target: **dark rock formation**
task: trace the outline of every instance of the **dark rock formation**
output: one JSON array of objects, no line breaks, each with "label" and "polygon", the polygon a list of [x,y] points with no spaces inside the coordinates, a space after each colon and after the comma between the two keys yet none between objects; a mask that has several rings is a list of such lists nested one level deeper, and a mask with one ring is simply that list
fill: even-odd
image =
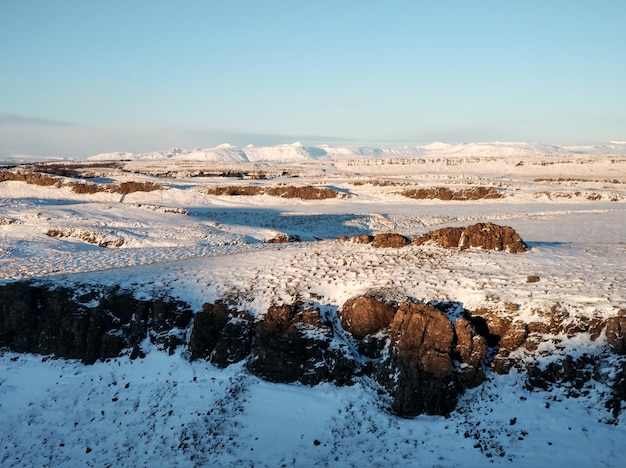
[{"label": "dark rock formation", "polygon": [[372,242],[374,247],[381,248],[399,248],[404,247],[410,244],[410,240],[406,237],[396,233],[383,233],[375,235]]},{"label": "dark rock formation", "polygon": [[611,411],[614,417],[617,418],[621,411],[623,402],[626,402],[626,359],[623,359],[618,362],[615,377],[612,383],[612,388],[613,394],[606,404],[607,409]]},{"label": "dark rock formation", "polygon": [[551,362],[541,368],[538,364],[530,365],[527,370],[527,375],[525,383],[526,388],[530,390],[537,389],[550,390],[555,384],[568,389],[568,396],[576,397],[580,396],[580,391],[593,377],[595,361],[594,357],[584,354],[580,358],[576,359],[569,355],[567,355],[562,359]]},{"label": "dark rock formation", "polygon": [[28,282],[15,282],[0,287],[0,346],[5,346],[15,351],[57,355],[66,358],[79,359],[88,364],[97,360],[119,356],[122,350],[136,348],[147,337],[160,348],[171,351],[185,341],[184,330],[189,324],[192,314],[183,303],[159,300],[147,301],[135,299],[130,293],[114,289],[94,291],[84,296],[76,296],[72,290],[62,287],[38,286]]},{"label": "dark rock formation", "polygon": [[306,304],[272,306],[261,320],[255,321],[249,313],[233,309],[222,303],[206,304],[194,316],[186,304],[161,297],[143,301],[120,289],[77,285],[75,289],[25,281],[0,285],[0,346],[19,352],[37,353],[81,360],[88,364],[122,355],[142,357],[142,343],[147,339],[159,349],[172,353],[177,347],[187,343],[190,359],[206,359],[221,368],[246,359],[250,372],[272,382],[300,382],[311,386],[325,381],[347,386],[359,378],[376,382],[377,391],[388,395],[392,412],[404,417],[413,417],[422,413],[446,415],[455,409],[459,392],[480,385],[488,372],[506,373],[514,366],[527,372],[525,386],[532,390],[550,390],[556,386],[566,389],[566,395],[573,397],[585,395],[593,378],[608,387],[607,407],[617,418],[626,400],[626,359],[607,352],[590,356],[541,359],[532,364],[514,357],[513,351],[524,351],[530,357],[546,334],[559,339],[585,332],[597,340],[606,326],[607,343],[614,353],[626,355],[626,311],[605,321],[600,317],[572,317],[560,303],[545,311],[535,311],[536,320],[526,324],[516,316],[518,306],[506,303],[504,310],[479,309],[470,313],[458,303],[419,303],[408,299],[400,304],[373,293],[351,299],[334,315],[332,308],[323,315],[318,307]]},{"label": "dark rock formation", "polygon": [[520,348],[526,341],[529,334],[527,326],[524,322],[519,321],[491,309],[481,308],[472,312],[472,321],[480,319],[486,328],[487,333],[483,332],[481,333],[486,339],[489,346],[498,346],[498,351],[491,364],[492,368],[499,374],[507,374],[515,361],[509,358],[510,353]]},{"label": "dark rock formation", "polygon": [[387,328],[390,324],[396,311],[397,305],[388,301],[381,297],[374,295],[365,295],[347,300],[340,310],[339,315],[343,328],[352,334],[355,338],[359,339]]},{"label": "dark rock formation", "polygon": [[250,353],[253,334],[253,318],[246,312],[229,310],[225,304],[218,302],[214,304],[205,304],[202,310],[194,315],[194,322],[189,343],[190,359],[207,359],[218,367],[224,368],[231,364],[245,359]]},{"label": "dark rock formation", "polygon": [[454,330],[456,338],[456,344],[455,349],[456,357],[461,364],[458,371],[458,380],[460,385],[464,388],[473,388],[481,384],[485,379],[485,375],[483,365],[487,356],[488,348],[487,339],[476,332],[469,319],[458,317],[454,323]]},{"label": "dark rock formation", "polygon": [[371,294],[353,298],[346,302],[338,312],[342,325],[357,341],[360,358],[364,361],[363,373],[375,379],[388,391],[392,401],[392,411],[404,417],[412,417],[424,413],[445,415],[454,409],[459,391],[479,385],[485,380],[484,365],[489,348],[487,327],[484,319],[477,317],[457,318],[453,325],[447,313],[454,314],[459,304],[439,304],[433,305],[407,301],[398,305],[379,296]]},{"label": "dark rock formation", "polygon": [[511,227],[505,226],[501,226],[491,223],[480,223],[463,228],[455,227],[445,228],[427,233],[413,239],[413,243],[417,245],[422,245],[428,243],[433,243],[445,247],[457,247],[462,250],[470,248],[482,248],[488,250],[505,251],[515,253],[523,252],[527,251],[527,247],[521,238]]},{"label": "dark rock formation", "polygon": [[322,321],[318,310],[310,306],[294,305],[271,306],[261,321],[256,324],[252,353],[248,366],[253,373],[269,381],[286,383],[298,381],[312,386],[324,381],[333,381],[341,385],[350,384],[356,367],[355,363],[346,352],[333,344],[333,330]]},{"label": "dark rock formation", "polygon": [[446,187],[430,187],[415,189],[408,189],[399,193],[407,197],[421,200],[424,199],[438,199],[447,201],[454,200],[460,201],[486,199],[494,199],[503,198],[504,194],[495,187],[486,187],[481,186],[477,187],[471,187],[455,190],[450,189]]},{"label": "dark rock formation", "polygon": [[458,392],[455,380],[454,365],[452,358],[454,332],[450,320],[446,315],[429,305],[410,302],[406,302],[401,304],[391,324],[391,366],[397,376],[390,389],[393,411],[400,416],[413,417],[423,413],[440,415],[450,413],[456,406]]},{"label": "dark rock formation", "polygon": [[626,355],[626,311],[622,310],[618,316],[609,318],[606,322],[606,332],[607,342],[612,350],[616,353],[622,355]]},{"label": "dark rock formation", "polygon": [[286,243],[291,243],[300,242],[300,240],[299,236],[295,235],[283,234],[278,234],[277,236],[271,239],[267,240],[267,243],[275,243],[279,244]]},{"label": "dark rock formation", "polygon": [[461,250],[473,247],[479,247],[484,249],[500,251],[502,250],[514,253],[518,253],[527,251],[527,247],[520,237],[511,227],[505,226],[499,226],[492,223],[478,223],[464,229],[459,242],[459,247]]}]

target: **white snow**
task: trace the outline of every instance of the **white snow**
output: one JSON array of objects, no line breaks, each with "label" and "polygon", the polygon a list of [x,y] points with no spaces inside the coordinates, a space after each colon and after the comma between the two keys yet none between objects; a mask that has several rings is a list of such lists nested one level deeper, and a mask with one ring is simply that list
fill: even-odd
[{"label": "white snow", "polygon": [[[498,309],[509,303],[520,305],[518,313],[525,321],[558,302],[574,317],[611,317],[626,306],[626,142],[561,148],[523,143],[441,144],[393,149],[291,145],[240,148],[225,144],[209,150],[173,150],[139,155],[120,153],[96,156],[92,160],[132,160],[121,165],[129,171],[169,174],[168,179],[104,168],[99,176],[110,181],[151,180],[167,188],[155,192],[76,194],[67,187],[42,187],[21,182],[0,182],[0,282],[31,278],[53,280],[63,284],[121,285],[141,295],[168,294],[186,301],[194,310],[223,297],[236,297],[240,306],[260,317],[269,305],[301,298],[335,310],[349,297],[377,288],[424,300],[457,301],[469,309],[486,306]],[[189,362],[181,350],[173,356],[151,350],[144,359],[119,358],[87,367],[77,362],[4,352],[0,353],[1,466],[10,466],[348,466],[621,466],[626,429],[623,415],[615,422],[596,396],[608,390],[596,381],[587,398],[567,399],[559,390],[533,393],[523,389],[521,375],[498,376],[462,396],[459,407],[449,418],[424,416],[408,421],[389,414],[365,380],[351,387],[286,385],[266,383],[248,374],[240,364],[221,371],[204,362]],[[412,236],[445,226],[459,226],[489,221],[514,227],[531,248],[526,254],[448,250],[433,246],[386,249],[335,241],[338,236],[392,231]],[[313,201],[266,196],[209,196],[200,191],[208,186],[234,185],[325,185],[350,196],[343,198]],[[413,200],[398,194],[404,189],[432,186],[459,188],[486,186],[501,189],[504,199],[470,201]],[[48,229],[72,229],[123,239],[121,248],[104,248],[73,238],[47,237]],[[583,336],[560,344],[542,343],[549,355],[599,350],[604,343]],[[269,178],[251,181],[222,177],[190,177],[201,170],[208,173],[263,171]],[[278,234],[298,235],[303,242],[284,245],[264,243]],[[529,274],[541,277],[539,283],[526,283]]]},{"label": "white snow", "polygon": [[214,148],[186,150],[175,148],[170,150],[136,154],[125,152],[104,153],[89,157],[88,160],[148,160],[171,159],[217,161],[286,162],[340,158],[379,157],[428,157],[432,158],[453,156],[462,157],[511,157],[545,155],[569,155],[626,154],[626,142],[612,140],[609,144],[593,145],[550,145],[535,143],[511,142],[494,142],[449,144],[437,142],[421,146],[380,147],[316,145],[308,146],[298,142],[273,146],[260,146],[248,145],[242,148],[225,143]]}]

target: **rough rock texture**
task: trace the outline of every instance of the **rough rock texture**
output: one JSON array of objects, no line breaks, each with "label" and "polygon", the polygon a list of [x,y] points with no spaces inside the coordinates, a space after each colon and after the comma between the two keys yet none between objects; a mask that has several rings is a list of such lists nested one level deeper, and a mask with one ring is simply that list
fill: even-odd
[{"label": "rough rock texture", "polygon": [[478,223],[464,229],[459,242],[459,248],[463,250],[472,247],[478,247],[490,250],[502,251],[502,250],[514,253],[518,253],[527,251],[527,247],[518,234],[511,227],[505,226],[499,226],[492,223]]},{"label": "rough rock texture", "polygon": [[390,325],[396,311],[397,305],[375,295],[365,295],[347,300],[339,311],[339,315],[343,328],[352,334],[356,339],[362,339],[367,335],[372,334],[385,329]]},{"label": "rough rock texture", "polygon": [[271,239],[267,240],[267,243],[276,243],[280,244],[285,243],[291,243],[300,242],[300,240],[299,236],[295,235],[282,234],[278,234],[277,236]]},{"label": "rough rock texture", "polygon": [[454,330],[456,338],[456,343],[455,350],[456,356],[461,365],[458,371],[458,381],[463,388],[473,388],[481,384],[485,379],[485,375],[483,367],[487,354],[489,346],[485,337],[478,334],[474,329],[470,320],[459,316],[454,323]]},{"label": "rough rock texture", "polygon": [[491,363],[491,367],[499,374],[506,374],[515,363],[515,360],[509,358],[510,354],[524,345],[529,335],[529,333],[526,323],[516,320],[509,315],[505,315],[498,311],[486,308],[479,308],[471,313],[473,322],[482,321],[482,327],[486,327],[486,332],[481,333],[486,339],[489,346],[493,346],[498,348],[498,352]]},{"label": "rough rock texture", "polygon": [[372,242],[374,247],[381,248],[399,248],[404,247],[410,244],[410,240],[406,237],[396,233],[383,233],[375,235]]},{"label": "rough rock texture", "polygon": [[464,228],[458,227],[448,227],[426,233],[418,237],[414,237],[412,241],[414,245],[422,245],[428,243],[433,243],[446,248],[454,248],[459,247],[461,236]]},{"label": "rough rock texture", "polygon": [[607,342],[612,350],[616,353],[622,355],[626,355],[626,311],[620,311],[620,315],[618,316],[607,319],[606,324],[606,332]]},{"label": "rough rock texture", "polygon": [[248,367],[253,373],[267,380],[275,382],[293,382],[298,381],[312,386],[324,381],[334,381],[339,385],[351,384],[356,364],[342,349],[332,346],[333,329],[322,323],[319,310],[306,306],[281,305],[270,307],[263,319],[256,324],[252,354]]},{"label": "rough rock texture", "polygon": [[617,418],[621,412],[623,402],[626,402],[626,359],[622,359],[617,365],[616,373],[612,385],[613,396],[606,402],[606,406],[612,413],[615,418]]},{"label": "rough rock texture", "polygon": [[361,244],[368,244],[372,242],[374,238],[374,236],[368,235],[356,235],[348,237],[346,236],[341,236],[337,239],[342,242],[349,242]]},{"label": "rough rock texture", "polygon": [[405,190],[400,194],[410,198],[419,199],[425,199],[456,200],[463,201],[467,200],[494,199],[501,198],[505,195],[495,187],[481,187],[470,187],[456,190],[452,190],[446,187],[431,187]]},{"label": "rough rock texture", "polygon": [[455,227],[445,228],[427,233],[413,239],[413,243],[417,245],[422,245],[428,243],[433,243],[448,248],[457,247],[462,250],[470,248],[482,248],[488,250],[505,251],[514,253],[518,253],[527,251],[527,247],[521,238],[511,227],[505,226],[501,226],[491,223],[480,223],[463,228]]},{"label": "rough rock texture", "polygon": [[225,304],[218,302],[214,304],[205,304],[202,311],[198,312],[194,315],[194,322],[189,343],[189,349],[191,353],[190,359],[206,359],[213,363],[217,366],[223,368],[231,364],[245,359],[250,353],[253,334],[252,318],[247,312],[233,311],[229,310]]},{"label": "rough rock texture", "polygon": [[527,370],[527,375],[525,383],[526,388],[530,390],[536,389],[549,390],[555,385],[567,388],[569,396],[580,397],[580,390],[583,389],[584,385],[592,379],[594,372],[595,358],[586,354],[584,354],[576,360],[570,355],[566,355],[564,359],[557,360],[546,365],[543,368],[536,364],[529,366]]},{"label": "rough rock texture", "polygon": [[396,372],[396,377],[391,390],[393,411],[400,416],[413,417],[423,413],[432,414],[447,414],[455,408],[458,394],[455,379],[452,355],[454,334],[450,318],[430,305],[406,302],[401,304],[392,322],[390,335],[392,344],[391,355],[391,366]]},{"label": "rough rock texture", "polygon": [[[376,382],[376,390],[388,396],[393,413],[410,418],[423,413],[445,415],[454,410],[459,393],[484,381],[486,372],[506,373],[514,366],[527,374],[525,385],[530,390],[551,390],[555,385],[566,390],[565,395],[574,397],[587,395],[591,379],[607,386],[606,407],[617,418],[626,400],[626,358],[615,354],[625,354],[626,310],[607,320],[595,315],[577,317],[558,304],[545,311],[535,311],[529,324],[519,319],[516,304],[505,304],[502,310],[478,309],[470,313],[459,303],[419,303],[409,299],[398,304],[371,293],[348,300],[335,316],[332,306],[322,314],[319,308],[310,304],[272,306],[261,320],[255,321],[249,313],[232,309],[220,302],[205,305],[194,316],[185,304],[165,298],[139,300],[129,292],[118,289],[78,285],[74,289],[25,281],[0,285],[0,346],[19,352],[54,354],[59,357],[80,359],[87,364],[122,355],[142,357],[142,344],[147,337],[157,348],[172,353],[179,345],[188,344],[190,359],[208,359],[220,368],[245,359],[249,370],[262,378],[276,382],[300,382],[311,386],[326,381],[342,385],[353,383],[357,377]],[[535,353],[535,363],[528,365],[542,340],[557,342],[584,332],[594,340],[602,336],[605,327],[610,353],[605,346],[598,354],[556,359]]]},{"label": "rough rock texture", "polygon": [[180,302],[159,300],[145,301],[134,298],[131,293],[117,290],[101,290],[78,296],[69,288],[37,286],[29,282],[18,282],[8,284],[0,288],[0,346],[6,346],[16,351],[55,355],[66,358],[80,359],[87,364],[97,360],[119,356],[123,349],[133,349],[133,355],[139,355],[139,344],[148,336],[157,347],[171,352],[185,340],[184,330],[189,324],[192,313]]}]

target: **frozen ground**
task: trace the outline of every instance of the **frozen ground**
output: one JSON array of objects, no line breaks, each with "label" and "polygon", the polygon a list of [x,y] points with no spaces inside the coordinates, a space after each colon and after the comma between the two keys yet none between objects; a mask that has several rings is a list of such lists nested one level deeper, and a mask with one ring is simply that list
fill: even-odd
[{"label": "frozen ground", "polygon": [[[138,158],[115,169],[102,169],[91,182],[154,181],[166,187],[155,192],[76,194],[67,187],[45,187],[13,181],[0,183],[0,283],[27,278],[126,286],[141,295],[167,294],[184,300],[196,311],[203,303],[228,298],[260,317],[270,304],[304,298],[335,309],[352,296],[380,287],[423,300],[458,301],[468,308],[518,306],[521,319],[559,303],[573,316],[611,317],[626,306],[626,156],[588,154],[519,154],[460,154],[447,146],[416,154],[368,155],[318,155],[294,162],[284,161],[285,149],[273,154],[274,162],[232,162],[232,158],[213,162],[197,154],[191,160]],[[204,362],[189,363],[181,351],[171,357],[155,351],[142,360],[118,359],[85,367],[79,363],[4,352],[0,358],[0,403],[4,417],[0,455],[1,466],[151,466],[161,462],[172,466],[243,465],[266,466],[480,466],[489,463],[517,466],[622,466],[625,416],[613,421],[598,396],[607,390],[598,382],[586,397],[567,399],[558,391],[530,393],[522,388],[520,375],[498,376],[462,397],[458,409],[449,418],[424,416],[407,421],[388,414],[365,382],[349,387],[268,384],[234,366],[221,371]],[[411,236],[439,228],[488,221],[514,227],[531,248],[527,253],[515,255],[501,252],[447,250],[433,246],[386,249],[335,241],[338,236],[392,231]],[[318,201],[261,196],[210,196],[201,191],[214,185],[325,185],[346,196]],[[413,200],[398,194],[405,189],[439,186],[455,189],[480,186],[498,188],[504,198],[472,201]],[[552,353],[580,354],[604,345],[582,338],[547,349]],[[267,179],[253,180],[198,176],[198,170],[229,171],[265,172]],[[120,248],[105,248],[82,241],[80,233],[124,242]],[[297,235],[303,242],[284,244],[265,243],[279,234]],[[62,230],[73,237],[49,237],[48,230]],[[529,274],[541,277],[538,283],[527,283]]]}]

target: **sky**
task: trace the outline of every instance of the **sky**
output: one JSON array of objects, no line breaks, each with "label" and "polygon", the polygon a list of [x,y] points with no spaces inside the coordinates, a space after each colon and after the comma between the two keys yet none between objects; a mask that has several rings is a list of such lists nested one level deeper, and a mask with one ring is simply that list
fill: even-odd
[{"label": "sky", "polygon": [[417,145],[435,142],[521,141],[557,144],[602,143],[626,138],[626,3],[622,0],[528,0],[515,2],[499,0],[376,1],[173,0],[0,0],[0,156],[18,155],[81,157],[112,151],[146,152],[171,148],[209,148],[222,143],[264,145],[287,143],[386,146]]}]

